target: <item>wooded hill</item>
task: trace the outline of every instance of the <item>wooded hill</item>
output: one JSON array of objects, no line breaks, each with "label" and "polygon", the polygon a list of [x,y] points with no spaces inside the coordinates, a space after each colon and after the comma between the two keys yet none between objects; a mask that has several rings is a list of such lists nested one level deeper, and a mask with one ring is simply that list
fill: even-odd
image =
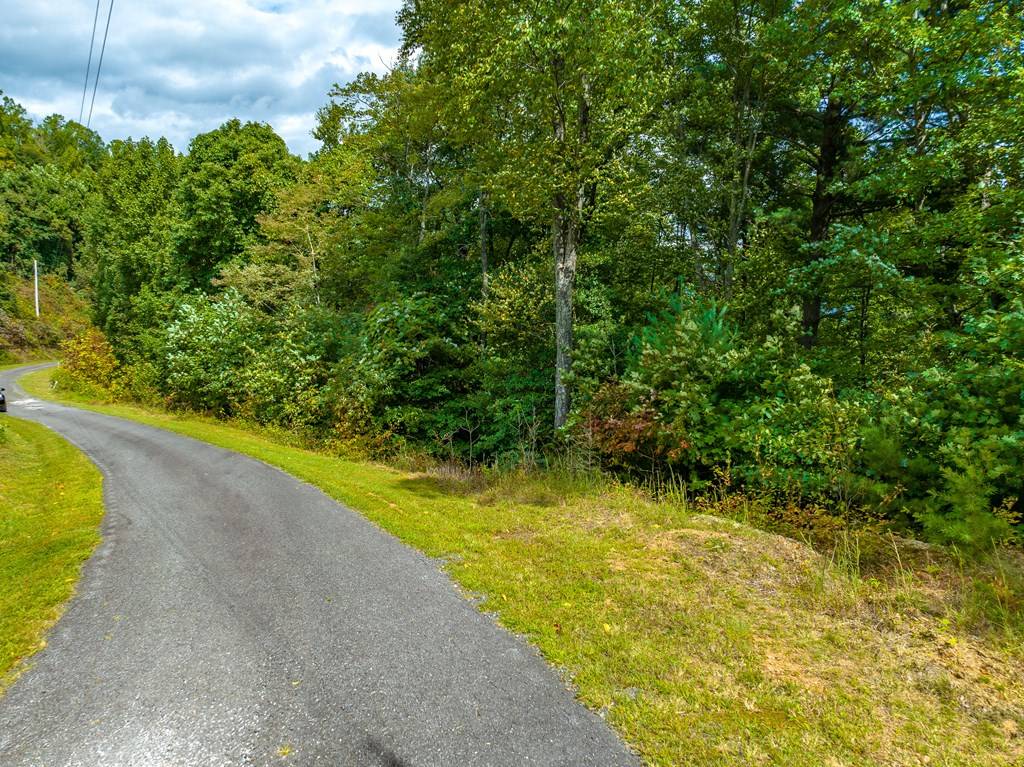
[{"label": "wooded hill", "polygon": [[1024,464],[1024,261],[1022,257],[1024,25],[1020,2],[608,2],[489,3],[417,0],[400,11],[404,47],[392,71],[335,87],[312,129],[322,148],[300,161],[269,126],[233,121],[194,139],[182,155],[163,140],[111,141],[55,116],[35,125],[7,98],[0,116],[0,259],[23,275],[34,257],[87,292],[101,337],[89,337],[70,352],[113,361],[90,374],[125,395],[281,425],[324,443],[386,455],[410,447],[471,463],[535,465],[557,458],[700,492],[736,490],[887,522],[960,545],[979,546],[1014,536]]},{"label": "wooded hill", "polygon": [[0,365],[22,361],[49,359],[57,356],[62,343],[77,336],[90,326],[89,303],[61,277],[54,274],[44,275],[40,281],[39,291],[40,315],[36,316],[33,280],[0,274]]}]

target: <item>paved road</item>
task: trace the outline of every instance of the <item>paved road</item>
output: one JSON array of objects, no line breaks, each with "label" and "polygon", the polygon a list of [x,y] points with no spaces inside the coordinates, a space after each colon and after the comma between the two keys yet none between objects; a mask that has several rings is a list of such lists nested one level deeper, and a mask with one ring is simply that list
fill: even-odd
[{"label": "paved road", "polygon": [[48,403],[31,403],[12,383],[24,369],[0,374],[12,402],[9,417],[24,417],[48,425],[84,450],[104,473],[106,510],[102,545],[87,564],[75,598],[33,664],[0,701],[0,765],[44,767],[292,765],[374,766],[565,765],[580,767],[638,764],[603,722],[575,701],[556,675],[529,646],[472,608],[434,563],[308,485],[251,458],[136,423]]}]

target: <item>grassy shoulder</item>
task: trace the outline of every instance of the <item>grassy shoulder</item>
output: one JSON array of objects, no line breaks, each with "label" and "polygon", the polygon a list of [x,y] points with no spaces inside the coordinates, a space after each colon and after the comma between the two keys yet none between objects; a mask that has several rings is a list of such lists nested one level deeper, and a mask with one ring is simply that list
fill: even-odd
[{"label": "grassy shoulder", "polygon": [[[978,576],[939,551],[893,543],[893,554],[868,573],[861,566],[860,544],[855,539],[824,556],[802,542],[670,503],[655,503],[635,490],[603,481],[551,475],[498,476],[483,484],[434,471],[409,471],[302,450],[265,433],[210,419],[97,400],[49,389],[50,370],[23,377],[21,385],[36,396],[61,399],[237,450],[277,466],[318,487],[429,555],[446,559],[449,574],[507,627],[528,637],[569,678],[582,702],[600,712],[651,765],[1019,765],[1024,757],[1024,655],[1016,632],[984,627],[972,595]],[[1009,552],[982,577],[997,609],[1017,610],[1008,580],[1020,575],[1020,560]]]},{"label": "grassy shoulder", "polygon": [[101,474],[81,452],[50,430],[37,424],[3,416],[3,429],[0,435],[0,694],[24,667],[24,661],[44,645],[44,633],[61,614],[62,607],[73,593],[82,565],[99,541],[99,523],[103,514]]}]

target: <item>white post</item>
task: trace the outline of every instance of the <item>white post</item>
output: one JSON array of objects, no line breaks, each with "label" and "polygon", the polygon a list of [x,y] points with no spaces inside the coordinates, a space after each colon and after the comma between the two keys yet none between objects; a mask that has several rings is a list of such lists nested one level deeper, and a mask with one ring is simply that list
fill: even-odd
[{"label": "white post", "polygon": [[34,259],[34,275],[35,311],[36,318],[40,317],[39,294],[38,261]]}]

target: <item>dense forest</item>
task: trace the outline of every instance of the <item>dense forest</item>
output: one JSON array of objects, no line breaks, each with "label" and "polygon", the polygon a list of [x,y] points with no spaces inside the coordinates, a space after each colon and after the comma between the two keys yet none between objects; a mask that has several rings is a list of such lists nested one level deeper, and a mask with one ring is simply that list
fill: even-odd
[{"label": "dense forest", "polygon": [[535,467],[562,462],[698,493],[742,492],[886,523],[963,546],[983,546],[1019,535],[1019,500],[1024,472],[1024,50],[1024,8],[1018,0],[833,0],[670,3],[613,0],[519,3],[410,0],[398,16],[404,44],[392,70],[333,88],[312,127],[321,149],[297,159],[268,125],[233,121],[193,139],[183,154],[162,139],[110,141],[57,115],[35,123],[8,97],[0,110],[0,257],[9,276],[0,285],[0,309],[35,260],[87,296],[96,328],[66,349],[68,367],[125,398],[153,401],[280,426],[331,449],[383,456],[414,449],[474,465]]}]

